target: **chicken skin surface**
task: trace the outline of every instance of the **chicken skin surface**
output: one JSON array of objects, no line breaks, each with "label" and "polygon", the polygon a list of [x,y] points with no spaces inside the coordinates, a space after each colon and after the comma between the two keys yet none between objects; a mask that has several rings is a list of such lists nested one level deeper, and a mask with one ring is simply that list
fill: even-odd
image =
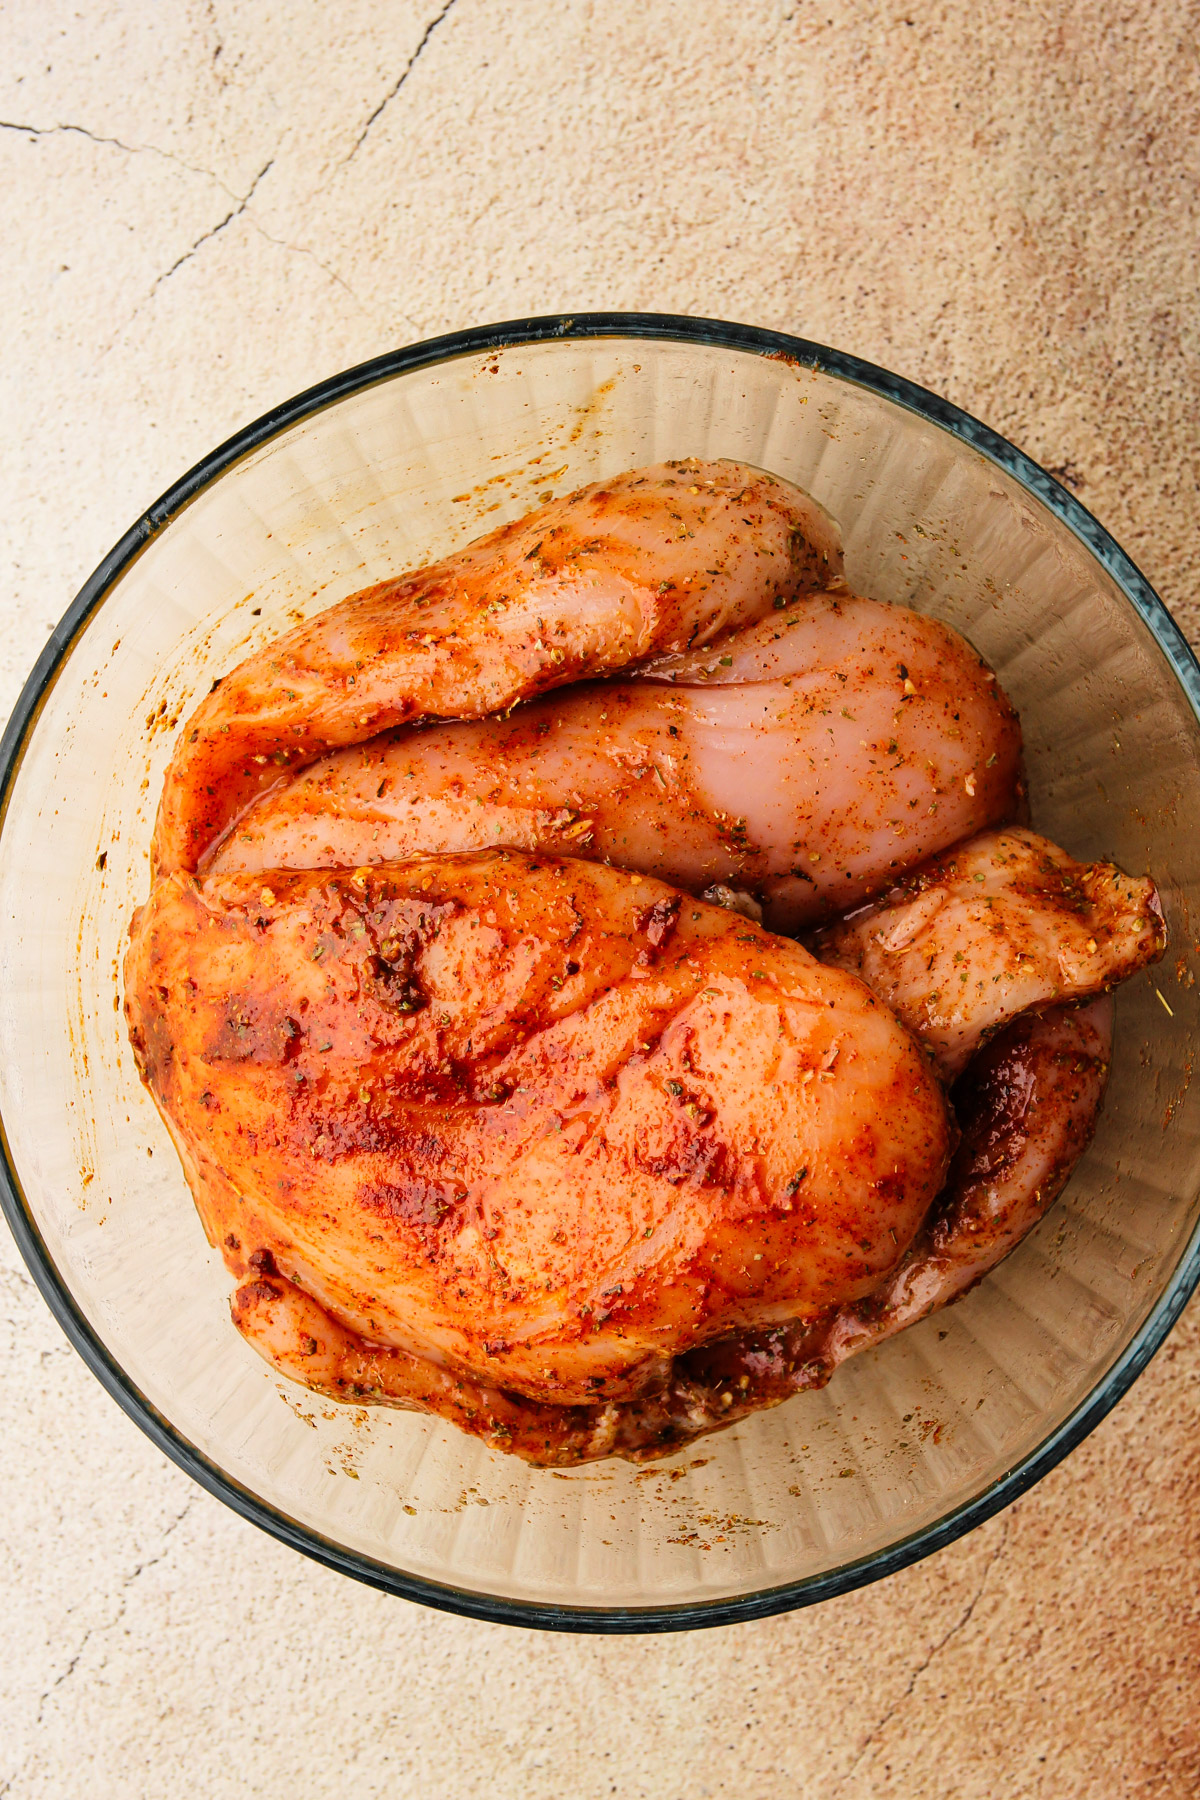
[{"label": "chicken skin surface", "polygon": [[152,848],[156,873],[192,868],[252,799],[285,772],[347,744],[421,718],[481,718],[581,678],[601,676],[657,653],[684,650],[777,610],[841,574],[838,532],[818,505],[792,485],[741,463],[685,461],[636,470],[548,504],[437,563],[358,593],[286,634],[229,674],[188,720],[164,782]]},{"label": "chicken skin surface", "polygon": [[200,1188],[211,1234],[240,1276],[258,1251],[360,1336],[546,1403],[625,1400],[661,1386],[675,1356],[731,1330],[824,1313],[875,1290],[919,1231],[945,1176],[953,1139],[942,1088],[913,1038],[861,982],[728,912],[604,865],[494,853],[331,872],[169,878],[159,883],[136,926],[125,973],[131,1033],[145,1077]]},{"label": "chicken skin surface", "polygon": [[934,853],[1016,813],[1020,802],[1020,727],[993,674],[958,634],[931,618],[848,594],[826,593],[728,635],[704,651],[656,659],[638,678],[580,685],[545,697],[511,716],[403,730],[333,753],[270,791],[251,808],[205,866],[213,871],[332,867],[496,846],[582,855],[657,876],[696,894],[721,885],[751,894],[769,928],[791,932],[855,903]]}]

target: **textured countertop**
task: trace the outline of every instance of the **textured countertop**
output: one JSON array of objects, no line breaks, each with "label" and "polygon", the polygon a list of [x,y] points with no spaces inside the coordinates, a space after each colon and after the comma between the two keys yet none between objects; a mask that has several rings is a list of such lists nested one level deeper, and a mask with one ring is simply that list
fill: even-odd
[{"label": "textured countertop", "polygon": [[[795,331],[868,357],[947,394],[1059,473],[1138,561],[1194,638],[1197,633],[1199,94],[1195,9],[1180,0],[1093,0],[990,9],[917,0],[401,0],[124,0],[11,0],[0,15],[0,190],[3,298],[0,703],[4,711],[73,591],[127,525],[175,476],[241,423],[326,374],[419,336],[522,314],[601,307],[708,313]],[[1196,1572],[1200,1541],[1200,1316],[1194,1306],[1130,1397],[1069,1461],[1006,1513],[951,1549],[871,1589],[783,1619],[687,1636],[593,1640],[487,1626],[415,1608],[324,1572],[242,1523],[157,1454],[68,1349],[4,1235],[0,1250],[0,1791],[14,1800],[373,1796],[495,1800],[695,1799],[1194,1796],[1200,1789]]]}]

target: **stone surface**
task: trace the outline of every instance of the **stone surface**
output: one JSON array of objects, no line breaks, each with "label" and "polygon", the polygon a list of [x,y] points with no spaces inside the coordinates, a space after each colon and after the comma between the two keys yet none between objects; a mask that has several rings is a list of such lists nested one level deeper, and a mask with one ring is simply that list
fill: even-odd
[{"label": "stone surface", "polygon": [[[485,320],[593,306],[710,313],[781,327],[855,351],[948,394],[1058,471],[1113,531],[1197,634],[1197,255],[1200,96],[1194,10],[1181,0],[1034,0],[1018,9],[846,0],[383,0],[13,3],[0,14],[0,192],[3,292],[0,703],[5,707],[79,582],[151,497],[234,427],[325,374],[410,339]],[[1194,1796],[1200,1787],[1197,1435],[1200,1324],[1193,1308],[1129,1399],[1064,1466],[1000,1518],[946,1552],[868,1591],[789,1617],[713,1633],[630,1640],[564,1638],[455,1620],[374,1594],[312,1566],[237,1520],[155,1453],[68,1350],[6,1238],[0,1245],[0,1507],[4,1623],[0,1638],[0,1794],[15,1800],[151,1800],[172,1795],[542,1797],[959,1797]]]}]

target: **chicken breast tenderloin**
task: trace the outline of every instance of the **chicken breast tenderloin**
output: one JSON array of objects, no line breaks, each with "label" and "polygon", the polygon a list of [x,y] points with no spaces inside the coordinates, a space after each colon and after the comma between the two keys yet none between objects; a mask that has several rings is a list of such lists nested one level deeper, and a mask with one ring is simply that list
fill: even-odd
[{"label": "chicken breast tenderloin", "polygon": [[993,674],[958,634],[930,617],[847,594],[827,593],[722,638],[706,652],[657,659],[637,678],[587,684],[547,696],[507,717],[402,730],[323,758],[263,796],[223,841],[208,867],[220,871],[341,866],[499,845],[585,856],[654,875],[697,894],[720,884],[753,894],[770,928],[790,932],[856,902],[947,845],[1013,816],[1021,803],[1019,725]]},{"label": "chicken breast tenderloin", "polygon": [[603,865],[498,853],[356,870],[162,880],[137,921],[126,965],[127,1013],[139,1065],[184,1155],[211,1236],[241,1279],[257,1254],[360,1338],[544,1403],[627,1400],[662,1387],[675,1357],[731,1330],[826,1313],[874,1290],[899,1262],[943,1183],[951,1146],[950,1120],[935,1074],[909,1034],[861,982],[723,910]]},{"label": "chicken breast tenderloin", "polygon": [[781,607],[841,574],[837,529],[816,503],[791,484],[737,462],[691,460],[636,470],[579,490],[483,537],[452,556],[354,595],[279,638],[226,676],[186,723],[166,776],[154,836],[155,871],[191,870],[245,807],[282,774],[336,748],[419,719],[484,717],[581,678],[602,675],[654,654],[699,645]]},{"label": "chicken breast tenderloin", "polygon": [[1102,993],[1162,956],[1167,941],[1162,911],[1153,881],[1128,876],[1111,863],[1084,864],[1029,829],[985,832],[904,878],[885,898],[814,934],[811,946],[823,962],[858,973],[927,1047],[949,1080],[961,1072],[977,1045],[1024,1011]]}]

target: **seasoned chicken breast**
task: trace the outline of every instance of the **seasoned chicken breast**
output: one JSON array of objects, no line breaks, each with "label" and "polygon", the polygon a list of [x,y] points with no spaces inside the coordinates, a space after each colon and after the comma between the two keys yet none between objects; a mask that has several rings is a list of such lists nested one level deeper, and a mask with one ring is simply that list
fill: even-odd
[{"label": "seasoned chicken breast", "polygon": [[[836,528],[791,485],[739,463],[685,461],[642,469],[578,491],[432,565],[353,596],[253,656],[223,680],[185,726],[165,782],[154,838],[155,886],[134,922],[125,968],[126,1013],[138,1065],[171,1131],[207,1232],[238,1282],[233,1319],[273,1368],[325,1394],[429,1411],[537,1464],[654,1456],[827,1378],[840,1362],[967,1291],[1042,1216],[1091,1136],[1107,1069],[1112,1014],[1101,994],[1163,952],[1164,926],[1153,883],[1073,858],[1012,820],[1024,817],[1018,720],[985,663],[946,626],[845,592]],[[731,902],[790,932],[853,906],[802,946],[724,908]]]},{"label": "seasoned chicken breast", "polygon": [[233,1316],[244,1335],[278,1372],[338,1399],[379,1402],[435,1414],[537,1465],[571,1465],[615,1454],[640,1461],[668,1454],[690,1440],[826,1382],[845,1359],[877,1345],[963,1295],[1008,1254],[1054,1202],[1092,1136],[1108,1071],[1112,1003],[1107,997],[1081,1008],[1058,1008],[1017,1020],[981,1052],[954,1092],[963,1134],[946,1183],[923,1228],[898,1264],[871,1294],[825,1314],[758,1330],[738,1330],[673,1358],[656,1388],[632,1399],[565,1406],[535,1402],[399,1350],[369,1344],[342,1325],[261,1253],[233,1300]]},{"label": "seasoned chicken breast", "polygon": [[816,503],[790,484],[740,463],[684,461],[633,471],[556,500],[443,560],[358,593],[286,634],[227,675],[186,723],[165,780],[152,846],[156,870],[192,869],[246,805],[287,771],[349,743],[422,718],[479,718],[584,677],[603,675],[656,653],[703,645],[824,585],[842,569],[837,530]]},{"label": "seasoned chicken breast", "polygon": [[874,1345],[961,1296],[1010,1253],[1053,1204],[1092,1137],[1107,1079],[1112,1037],[1113,1001],[1106,996],[1081,1007],[1056,1007],[1019,1018],[988,1043],[971,1062],[954,1089],[954,1105],[962,1133],[946,1186],[925,1226],[897,1268],[872,1295],[844,1309],[829,1334],[823,1357],[830,1369],[855,1352]]},{"label": "seasoned chicken breast", "polygon": [[790,932],[860,900],[928,856],[993,823],[1013,818],[1021,803],[1019,725],[993,674],[957,633],[929,617],[847,594],[827,593],[722,637],[706,651],[658,659],[639,677],[573,686],[502,717],[399,731],[335,753],[276,786],[247,812],[207,865],[216,871],[330,867],[487,847],[548,848],[650,873],[697,894],[719,884],[750,893],[770,928]]},{"label": "seasoned chicken breast", "polygon": [[1152,880],[1127,876],[1113,864],[1082,864],[1032,830],[1012,829],[978,836],[904,878],[887,896],[814,935],[813,946],[822,961],[858,973],[927,1046],[948,1078],[958,1075],[979,1043],[1019,1013],[1104,992],[1162,956],[1166,939],[1162,912]]},{"label": "seasoned chicken breast", "polygon": [[240,1276],[257,1253],[367,1343],[396,1348],[539,1401],[568,1405],[660,1388],[675,1356],[732,1329],[827,1312],[873,1290],[900,1261],[943,1183],[953,1140],[937,1076],[909,1034],[861,982],[733,915],[640,877],[581,862],[495,852],[357,870],[161,880],[138,920],[126,963],[127,1017],[141,1068],[178,1142],[212,1235]]}]

